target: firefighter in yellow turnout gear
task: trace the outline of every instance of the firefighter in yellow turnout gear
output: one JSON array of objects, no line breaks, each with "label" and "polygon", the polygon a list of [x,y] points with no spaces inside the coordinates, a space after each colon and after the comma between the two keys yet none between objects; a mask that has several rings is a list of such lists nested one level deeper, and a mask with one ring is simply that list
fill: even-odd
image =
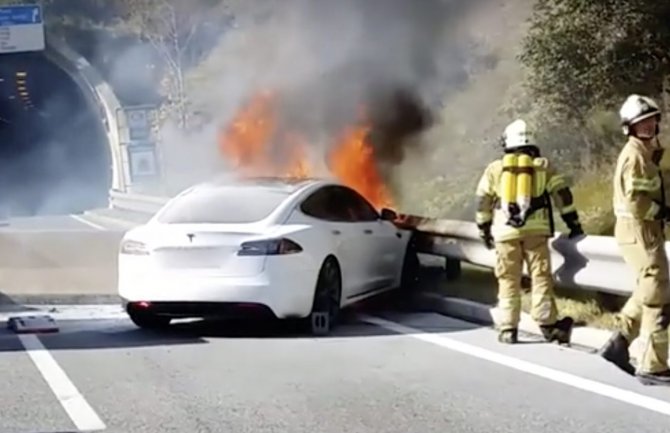
[{"label": "firefighter in yellow turnout gear", "polygon": [[502,140],[504,156],[488,165],[479,181],[476,192],[477,200],[476,220],[481,236],[487,247],[496,249],[496,259],[495,274],[498,281],[498,307],[502,316],[497,324],[499,329],[499,342],[516,344],[521,311],[521,285],[524,261],[527,265],[532,282],[532,317],[538,323],[546,340],[550,342],[569,343],[574,320],[568,316],[558,320],[548,241],[553,234],[552,200],[570,230],[570,238],[583,234],[571,192],[566,183],[565,178],[554,170],[547,159],[542,156],[525,121],[519,119],[508,125],[504,132]]},{"label": "firefighter in yellow turnout gear", "polygon": [[[620,328],[600,351],[600,355],[630,374],[636,374],[642,383],[670,385],[670,370],[668,366],[668,327],[670,323],[670,287],[668,261],[665,250],[664,224],[670,217],[670,212],[665,203],[665,192],[659,165],[663,151],[657,139],[661,112],[656,102],[646,96],[630,95],[619,110],[624,132],[629,138],[619,156],[614,176],[613,203],[616,218],[615,235],[625,261],[636,273],[637,281],[631,297],[622,309],[619,316]],[[629,359],[629,345],[637,336],[641,338],[642,354],[636,372]]]}]

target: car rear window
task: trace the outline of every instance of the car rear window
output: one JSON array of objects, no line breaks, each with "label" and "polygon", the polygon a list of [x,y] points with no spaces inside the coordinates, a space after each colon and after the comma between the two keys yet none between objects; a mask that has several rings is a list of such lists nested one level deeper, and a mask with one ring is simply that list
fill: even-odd
[{"label": "car rear window", "polygon": [[240,224],[257,222],[269,216],[290,194],[280,190],[273,190],[255,187],[221,187],[191,192],[177,199],[163,211],[157,220],[162,223],[173,224],[196,224],[200,223],[221,224]]}]

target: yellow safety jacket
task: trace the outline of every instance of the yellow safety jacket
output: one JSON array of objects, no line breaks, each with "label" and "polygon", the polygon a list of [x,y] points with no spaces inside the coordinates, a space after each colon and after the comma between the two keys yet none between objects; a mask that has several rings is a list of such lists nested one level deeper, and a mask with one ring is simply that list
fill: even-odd
[{"label": "yellow safety jacket", "polygon": [[[476,192],[477,200],[476,223],[480,225],[491,223],[491,234],[496,242],[512,240],[535,235],[553,236],[552,199],[564,220],[571,214],[577,220],[576,210],[570,190],[563,175],[557,173],[550,165],[548,160],[542,157],[534,158],[523,155],[529,163],[516,165],[530,165],[517,170],[517,191],[509,191],[510,179],[505,179],[507,169],[503,169],[510,155],[508,154],[502,159],[494,161],[488,165],[479,181]],[[530,213],[521,227],[514,227],[508,224],[508,217],[504,210],[503,198],[509,199],[510,193],[515,196],[514,192],[519,192],[516,202],[525,202],[535,208],[534,212]],[[526,188],[522,187],[523,183],[527,184]],[[531,174],[524,178],[523,174]],[[531,197],[524,198],[524,194]]]},{"label": "yellow safety jacket", "polygon": [[654,149],[647,148],[642,141],[635,137],[631,136],[619,155],[615,171],[613,187],[613,205],[614,213],[617,218],[627,218],[639,221],[655,221],[665,201],[663,183],[659,166],[652,159]]}]

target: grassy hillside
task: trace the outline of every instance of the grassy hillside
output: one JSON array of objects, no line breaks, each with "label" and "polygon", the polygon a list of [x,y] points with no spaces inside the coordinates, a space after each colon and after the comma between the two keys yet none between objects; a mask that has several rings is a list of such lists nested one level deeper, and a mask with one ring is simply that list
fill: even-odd
[{"label": "grassy hillside", "polygon": [[401,169],[399,175],[404,181],[398,185],[403,199],[402,206],[410,212],[416,212],[435,217],[472,218],[471,205],[472,197],[477,180],[486,163],[500,154],[497,140],[505,126],[519,113],[526,109],[528,102],[524,97],[522,68],[516,58],[527,27],[527,22],[534,0],[492,0],[483,4],[461,22],[457,33],[475,41],[473,50],[492,59],[488,68],[471,72],[469,84],[446,100],[440,114],[439,123],[425,135],[430,157],[427,167],[425,155],[421,155],[407,162]]}]

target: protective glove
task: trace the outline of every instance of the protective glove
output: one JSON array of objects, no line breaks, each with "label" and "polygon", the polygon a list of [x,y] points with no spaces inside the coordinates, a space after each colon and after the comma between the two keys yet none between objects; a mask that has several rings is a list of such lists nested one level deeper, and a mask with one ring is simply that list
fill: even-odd
[{"label": "protective glove", "polygon": [[479,231],[479,235],[486,247],[486,248],[490,250],[494,248],[494,240],[491,233],[491,223],[478,224]]},{"label": "protective glove", "polygon": [[656,149],[652,152],[652,156],[651,158],[654,163],[658,166],[660,163],[664,155],[664,149],[660,148],[661,149]]},{"label": "protective glove", "polygon": [[654,217],[655,220],[660,221],[666,221],[670,220],[670,208],[669,208],[661,203],[659,203],[655,201],[659,206],[659,210]]},{"label": "protective glove", "polygon": [[563,220],[569,229],[570,231],[567,238],[572,239],[584,235],[584,232],[580,223],[578,215],[576,211],[573,211],[566,214],[562,215]]},{"label": "protective glove", "polygon": [[569,239],[573,239],[584,235],[584,232],[581,226],[582,225],[578,223],[570,227],[570,231],[568,237]]}]

